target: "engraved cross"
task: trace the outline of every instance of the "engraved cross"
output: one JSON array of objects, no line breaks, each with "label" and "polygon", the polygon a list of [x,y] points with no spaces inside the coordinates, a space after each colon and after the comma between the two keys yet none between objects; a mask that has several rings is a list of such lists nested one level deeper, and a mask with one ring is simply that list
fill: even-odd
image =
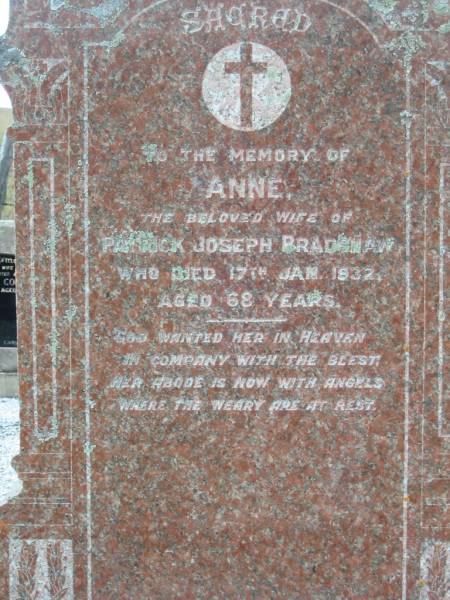
[{"label": "engraved cross", "polygon": [[240,74],[240,83],[241,127],[252,128],[253,103],[253,77],[254,75],[266,72],[268,66],[266,62],[253,62],[252,51],[252,43],[242,43],[240,46],[240,62],[229,62],[225,64],[225,73],[230,74]]}]

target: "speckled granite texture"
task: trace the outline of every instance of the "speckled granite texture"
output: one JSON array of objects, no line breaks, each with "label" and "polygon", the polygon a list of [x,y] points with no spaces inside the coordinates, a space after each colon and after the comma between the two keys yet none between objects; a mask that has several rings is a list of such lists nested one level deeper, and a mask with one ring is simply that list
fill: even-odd
[{"label": "speckled granite texture", "polygon": [[448,1],[381,0],[221,2],[118,0],[17,0],[12,7],[12,25],[0,49],[2,79],[13,99],[17,212],[17,249],[21,418],[21,448],[13,463],[23,490],[0,509],[0,597],[15,600],[225,600],[441,600],[449,597],[450,545],[449,514],[448,261],[450,163]]}]

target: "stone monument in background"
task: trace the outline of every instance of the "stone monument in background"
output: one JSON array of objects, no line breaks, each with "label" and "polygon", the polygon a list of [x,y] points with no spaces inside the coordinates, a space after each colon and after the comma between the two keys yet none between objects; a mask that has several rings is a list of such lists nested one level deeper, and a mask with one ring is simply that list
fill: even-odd
[{"label": "stone monument in background", "polygon": [[[12,167],[13,157],[13,144],[6,134],[7,129],[12,125],[13,120],[12,109],[1,106],[0,111],[0,260],[0,398],[17,399],[18,393],[17,364],[17,333],[15,287],[15,233],[14,210],[14,179]],[[0,436],[5,442],[8,437],[3,435],[0,428]],[[5,486],[1,482],[0,487]]]},{"label": "stone monument in background", "polygon": [[1,50],[2,80],[12,98],[15,120],[9,134],[14,141],[17,230],[18,339],[21,411],[21,449],[13,464],[23,484],[22,492],[1,508],[0,598],[101,600],[194,599],[432,599],[448,597],[450,560],[449,512],[448,257],[450,166],[450,58],[448,44],[450,12],[447,2],[324,0],[242,2],[55,0],[13,1],[11,25]]}]

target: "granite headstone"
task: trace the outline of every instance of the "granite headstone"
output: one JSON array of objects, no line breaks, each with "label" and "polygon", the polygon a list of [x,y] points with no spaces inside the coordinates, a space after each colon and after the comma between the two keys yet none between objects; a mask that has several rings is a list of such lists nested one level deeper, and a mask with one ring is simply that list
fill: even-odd
[{"label": "granite headstone", "polygon": [[15,123],[8,133],[15,141],[21,450],[13,463],[23,483],[22,492],[2,508],[0,597],[77,600],[220,599],[432,599],[448,597],[450,561],[449,509],[448,266],[450,159],[449,2],[402,0],[265,0],[243,3],[184,0],[18,0],[12,4],[12,23],[1,48],[2,78],[13,100]]}]

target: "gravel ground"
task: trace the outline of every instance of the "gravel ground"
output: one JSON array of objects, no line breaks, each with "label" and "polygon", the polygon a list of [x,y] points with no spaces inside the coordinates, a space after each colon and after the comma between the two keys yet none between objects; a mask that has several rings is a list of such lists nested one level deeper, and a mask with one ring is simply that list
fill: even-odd
[{"label": "gravel ground", "polygon": [[0,398],[0,505],[4,504],[10,499],[19,493],[22,486],[17,474],[11,466],[11,459],[19,453],[20,445],[19,400],[14,398]]}]

